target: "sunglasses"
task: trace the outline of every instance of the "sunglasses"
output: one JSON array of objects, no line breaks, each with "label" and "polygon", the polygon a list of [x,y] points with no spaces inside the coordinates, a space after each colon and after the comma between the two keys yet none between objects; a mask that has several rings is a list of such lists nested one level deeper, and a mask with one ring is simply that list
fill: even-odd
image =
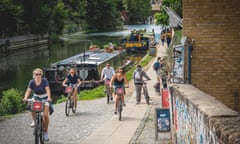
[{"label": "sunglasses", "polygon": [[69,73],[74,74],[76,72],[71,72]]},{"label": "sunglasses", "polygon": [[38,76],[41,76],[41,73],[37,73],[34,75]]}]

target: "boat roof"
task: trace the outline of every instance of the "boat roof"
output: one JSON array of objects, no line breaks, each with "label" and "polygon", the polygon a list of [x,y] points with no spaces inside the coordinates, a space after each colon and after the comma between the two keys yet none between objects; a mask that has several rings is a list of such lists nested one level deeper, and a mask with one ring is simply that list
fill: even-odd
[{"label": "boat roof", "polygon": [[[61,65],[65,65],[78,64],[76,65],[85,64],[94,64],[98,65],[103,63],[120,54],[122,52],[118,50],[114,50],[113,52],[106,52],[103,50],[100,50],[96,51],[87,51],[76,55],[59,61],[50,65],[53,67],[54,66]],[[84,59],[85,56],[85,61]]]}]

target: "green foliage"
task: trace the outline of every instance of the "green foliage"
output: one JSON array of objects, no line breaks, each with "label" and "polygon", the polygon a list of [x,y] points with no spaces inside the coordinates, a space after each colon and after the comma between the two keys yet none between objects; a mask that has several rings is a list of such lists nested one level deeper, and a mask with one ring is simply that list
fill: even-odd
[{"label": "green foliage", "polygon": [[1,18],[0,27],[0,32],[1,36],[8,36],[12,34],[12,32],[17,32],[19,30],[18,27],[19,25],[23,23],[22,18],[23,10],[22,6],[16,4],[11,0],[1,0],[0,3],[0,14]]},{"label": "green foliage", "polygon": [[17,90],[13,88],[2,92],[3,95],[1,100],[0,101],[0,115],[10,114],[14,114],[20,112],[24,109],[24,105],[22,101],[22,93]]},{"label": "green foliage", "polygon": [[182,16],[182,0],[163,0],[162,3],[162,5],[169,7],[171,7],[181,18]]},{"label": "green foliage", "polygon": [[79,100],[90,100],[100,98],[105,96],[104,90],[104,86],[100,86],[94,89],[85,90],[81,91],[79,95],[78,96]]},{"label": "green foliage", "polygon": [[164,12],[160,12],[162,13],[156,13],[154,16],[154,17],[156,21],[157,26],[159,24],[161,24],[163,26],[167,26],[168,24],[168,18],[169,18],[167,14]]},{"label": "green foliage", "polygon": [[146,18],[151,15],[151,10],[152,8],[150,2],[146,2],[146,0],[125,0],[123,1],[125,8],[126,8],[128,12],[129,22],[131,24],[137,24],[141,23],[141,24],[145,23]]},{"label": "green foliage", "polygon": [[120,24],[120,14],[118,10],[117,9],[117,1],[113,0],[88,0],[87,3],[87,13],[86,17],[88,25],[88,29],[94,30],[97,31],[109,31],[115,29],[118,24]]},{"label": "green foliage", "polygon": [[[104,86],[100,86],[94,89],[88,89],[80,91],[80,93],[78,95],[78,100],[91,100],[103,97],[105,96],[104,90]],[[65,102],[66,98],[66,96],[62,95],[61,98],[58,99],[56,103],[60,103]]]}]

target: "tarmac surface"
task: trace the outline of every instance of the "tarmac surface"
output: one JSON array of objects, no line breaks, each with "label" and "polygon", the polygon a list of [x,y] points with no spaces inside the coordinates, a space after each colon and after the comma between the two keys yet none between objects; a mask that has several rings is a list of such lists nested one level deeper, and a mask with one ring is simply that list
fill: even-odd
[{"label": "tarmac surface", "polygon": [[[161,96],[155,92],[153,86],[157,81],[156,75],[152,68],[152,62],[148,66],[144,67],[148,76],[152,79],[147,82],[148,89],[151,101],[150,100],[150,105],[147,105],[143,96],[140,104],[136,105],[136,100],[135,89],[132,81],[130,81],[130,87],[126,90],[127,92],[125,100],[127,105],[123,109],[122,121],[118,121],[118,116],[113,114],[114,110],[114,101],[106,105],[106,98],[101,98],[96,100],[82,101],[78,101],[78,108],[76,114],[72,114],[68,117],[66,117],[64,111],[65,103],[58,104],[54,106],[55,112],[50,116],[49,133],[50,141],[45,143],[54,144],[125,144],[169,144],[170,133],[158,133],[158,139],[156,139],[156,133],[155,108],[157,107],[161,107]],[[0,144],[30,144],[34,142],[33,130],[30,126],[32,120],[30,112],[23,112],[25,113],[18,114],[7,120],[0,121]],[[166,49],[158,45],[157,50],[157,56],[164,56]]]},{"label": "tarmac surface", "polygon": [[[123,110],[123,120],[119,121],[117,115],[113,116],[99,127],[82,141],[81,144],[91,144],[95,143],[104,144],[159,144],[166,144],[170,143],[170,133],[160,133],[156,131],[155,108],[161,108],[161,97],[159,93],[155,92],[153,86],[157,81],[156,73],[152,68],[152,63],[143,68],[151,79],[152,80],[147,81],[149,94],[151,100],[149,105],[147,105],[142,94],[141,104],[136,104],[136,94],[133,90],[131,95],[126,102],[126,106]],[[154,62],[158,56],[162,57],[166,55],[166,47],[163,47],[159,44],[157,47],[157,56],[152,62]],[[158,134],[158,138],[156,138],[156,134]],[[134,87],[129,89],[134,90]],[[131,85],[133,86],[133,82]]]}]

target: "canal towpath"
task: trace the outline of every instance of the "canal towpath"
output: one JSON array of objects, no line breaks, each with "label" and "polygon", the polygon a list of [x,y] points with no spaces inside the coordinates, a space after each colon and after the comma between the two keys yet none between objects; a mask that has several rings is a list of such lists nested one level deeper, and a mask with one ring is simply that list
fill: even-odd
[{"label": "canal towpath", "polygon": [[[123,120],[119,121],[117,116],[113,115],[114,103],[106,104],[106,99],[104,98],[88,101],[79,101],[77,113],[68,117],[65,116],[64,111],[64,103],[55,105],[55,112],[50,117],[49,133],[50,141],[47,143],[56,144],[86,144],[97,143],[102,144],[119,143],[123,144],[126,143],[151,143],[149,144],[159,143],[159,141],[155,141],[154,125],[152,125],[154,119],[146,121],[148,117],[153,117],[154,113],[154,108],[160,106],[161,102],[161,98],[154,90],[153,86],[156,82],[155,72],[152,69],[150,63],[146,71],[151,78],[148,84],[149,93],[151,98],[150,105],[147,105],[143,98],[141,104],[137,105],[136,104],[134,86],[132,81],[130,81],[130,88],[127,89],[126,102],[126,106],[123,111]],[[25,112],[17,115],[10,119],[0,123],[0,143],[6,144],[33,143],[33,130],[29,126],[31,122],[31,116],[29,112]],[[162,56],[165,52],[164,48],[158,47],[157,56]]]},{"label": "canal towpath", "polygon": [[[157,81],[155,72],[152,68],[152,62],[144,68],[148,76],[150,76],[151,80],[147,82],[149,94],[151,99],[150,104],[151,105],[147,105],[142,94],[142,100],[140,104],[136,104],[136,95],[134,87],[132,81],[130,85],[134,88],[130,87],[129,89],[133,89],[132,93],[126,102],[126,106],[123,110],[123,120],[119,121],[117,116],[113,116],[99,127],[82,141],[81,144],[91,144],[95,143],[104,144],[158,144],[165,144],[169,143],[170,139],[170,133],[165,133],[158,137],[160,138],[158,139],[155,138],[155,131],[156,127],[154,116],[156,106],[157,107],[161,107],[161,97],[155,90],[153,86]],[[158,56],[162,57],[166,55],[166,46],[162,47],[162,45],[158,43],[157,50],[157,54],[156,59]]]}]

